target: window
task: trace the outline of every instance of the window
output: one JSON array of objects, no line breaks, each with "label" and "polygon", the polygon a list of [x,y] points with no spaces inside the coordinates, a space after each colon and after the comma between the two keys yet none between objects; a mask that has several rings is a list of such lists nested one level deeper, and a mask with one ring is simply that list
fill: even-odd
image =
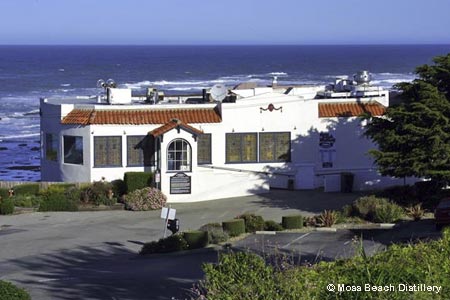
[{"label": "window", "polygon": [[48,132],[45,136],[45,156],[46,160],[53,161],[57,161],[58,145],[58,136],[54,134],[49,134]]},{"label": "window", "polygon": [[64,136],[63,138],[64,154],[64,163],[73,164],[77,164],[82,165],[83,163],[83,138],[79,136]]},{"label": "window", "polygon": [[211,134],[203,134],[198,136],[197,146],[197,156],[198,164],[211,164],[212,161],[211,156]]},{"label": "window", "polygon": [[167,158],[168,163],[167,170],[170,171],[191,171],[191,147],[189,143],[185,140],[181,139],[175,139],[170,143],[168,147]]},{"label": "window", "polygon": [[257,133],[226,133],[226,163],[240,163],[257,162]]},{"label": "window", "polygon": [[144,164],[144,147],[145,137],[147,136],[128,136],[127,139],[127,166],[143,166]]},{"label": "window", "polygon": [[122,141],[121,136],[95,136],[94,139],[94,167],[118,167],[122,166]]},{"label": "window", "polygon": [[259,133],[259,162],[286,162],[290,161],[290,132],[274,132],[272,133]]}]

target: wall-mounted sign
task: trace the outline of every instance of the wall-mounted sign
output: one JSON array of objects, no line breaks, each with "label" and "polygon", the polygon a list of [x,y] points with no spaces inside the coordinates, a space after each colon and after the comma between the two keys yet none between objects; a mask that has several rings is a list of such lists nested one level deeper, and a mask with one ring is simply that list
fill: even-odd
[{"label": "wall-mounted sign", "polygon": [[325,132],[320,132],[319,139],[319,148],[320,156],[322,164],[322,168],[332,168],[335,158],[336,152],[335,148],[335,144],[336,140],[332,134]]},{"label": "wall-mounted sign", "polygon": [[331,148],[333,147],[336,140],[333,136],[332,134],[324,132],[320,132],[319,141],[319,147],[322,148]]},{"label": "wall-mounted sign", "polygon": [[184,173],[179,172],[174,175],[174,176],[170,177],[170,194],[190,194],[191,192],[191,177],[187,175]]}]

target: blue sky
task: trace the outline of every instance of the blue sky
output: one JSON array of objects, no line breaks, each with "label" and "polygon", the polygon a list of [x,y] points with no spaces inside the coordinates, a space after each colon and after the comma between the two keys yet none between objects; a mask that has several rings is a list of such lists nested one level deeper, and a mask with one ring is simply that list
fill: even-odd
[{"label": "blue sky", "polygon": [[0,0],[0,44],[392,44],[431,43],[450,44],[450,0],[348,0],[344,1],[324,0],[157,0]]}]

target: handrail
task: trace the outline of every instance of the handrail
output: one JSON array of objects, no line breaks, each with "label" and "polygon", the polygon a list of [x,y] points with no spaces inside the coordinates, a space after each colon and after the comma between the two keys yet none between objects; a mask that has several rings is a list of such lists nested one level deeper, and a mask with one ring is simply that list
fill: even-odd
[{"label": "handrail", "polygon": [[225,167],[216,166],[208,165],[199,165],[198,167],[213,169],[223,170],[237,172],[242,172],[258,174],[268,175],[272,174],[270,175],[288,176],[286,177],[291,178],[295,176],[294,174],[290,174],[275,172],[270,172],[258,171],[241,169]]}]

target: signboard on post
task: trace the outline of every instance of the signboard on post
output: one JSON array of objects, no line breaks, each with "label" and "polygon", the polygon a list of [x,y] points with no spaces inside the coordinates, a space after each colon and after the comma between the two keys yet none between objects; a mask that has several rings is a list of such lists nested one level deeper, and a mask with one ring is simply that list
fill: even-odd
[{"label": "signboard on post", "polygon": [[165,224],[164,229],[164,235],[163,233],[164,238],[166,237],[167,227],[169,219],[170,220],[174,220],[175,218],[176,213],[176,209],[174,209],[170,207],[163,207],[161,213],[161,218],[166,220],[165,221],[164,224]]},{"label": "signboard on post", "polygon": [[185,174],[185,173],[179,172],[181,173],[176,173],[174,176],[170,177],[170,194],[190,194],[191,192],[191,177]]}]

